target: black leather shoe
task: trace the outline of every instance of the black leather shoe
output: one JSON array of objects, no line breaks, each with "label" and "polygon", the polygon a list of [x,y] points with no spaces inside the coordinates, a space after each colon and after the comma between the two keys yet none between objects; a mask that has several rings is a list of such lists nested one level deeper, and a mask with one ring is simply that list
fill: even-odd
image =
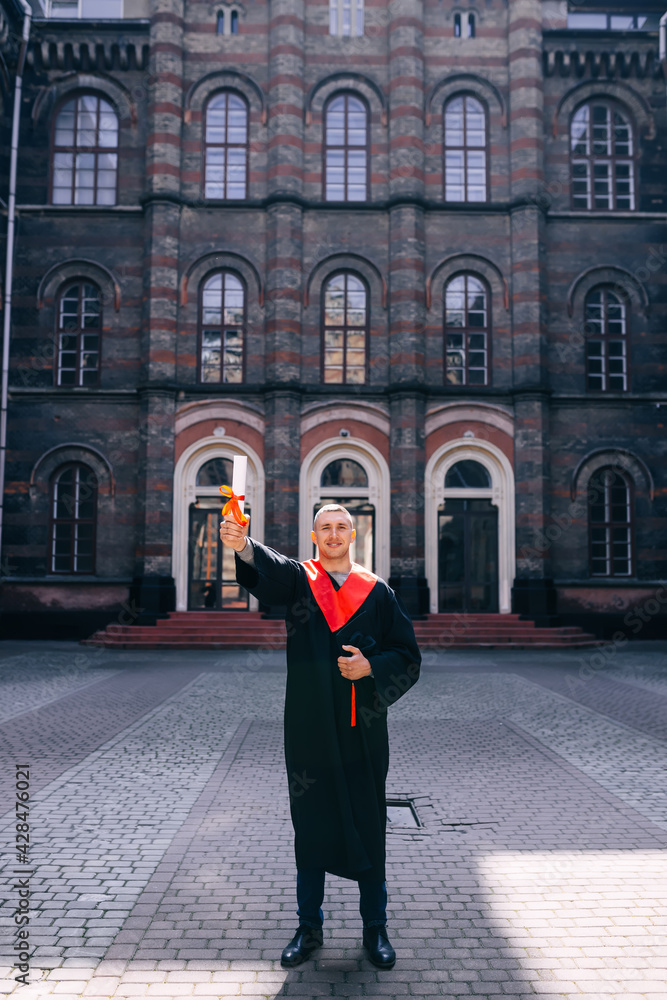
[{"label": "black leather shoe", "polygon": [[283,950],[281,958],[281,965],[288,967],[297,966],[306,960],[323,942],[323,930],[300,924],[293,938]]},{"label": "black leather shoe", "polygon": [[382,968],[391,969],[395,965],[396,955],[387,935],[386,925],[377,925],[363,929],[363,945],[368,951],[371,962],[378,967]]}]

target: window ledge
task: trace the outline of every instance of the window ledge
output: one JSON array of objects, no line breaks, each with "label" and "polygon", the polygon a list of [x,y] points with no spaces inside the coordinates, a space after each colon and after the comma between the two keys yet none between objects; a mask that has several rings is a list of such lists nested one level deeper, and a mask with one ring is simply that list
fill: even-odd
[{"label": "window ledge", "polygon": [[142,213],[144,210],[142,205],[65,205],[43,204],[22,204],[16,206],[17,212],[47,212],[60,213],[64,212],[111,213]]}]

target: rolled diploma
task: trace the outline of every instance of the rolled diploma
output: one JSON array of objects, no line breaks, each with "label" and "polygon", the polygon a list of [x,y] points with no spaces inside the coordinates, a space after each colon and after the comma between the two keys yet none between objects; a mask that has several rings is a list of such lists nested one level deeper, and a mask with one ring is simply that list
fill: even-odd
[{"label": "rolled diploma", "polygon": [[[245,495],[246,487],[247,463],[247,456],[234,456],[233,462],[232,490],[236,496],[241,496]],[[244,512],[244,500],[239,500],[239,507],[242,513]]]}]

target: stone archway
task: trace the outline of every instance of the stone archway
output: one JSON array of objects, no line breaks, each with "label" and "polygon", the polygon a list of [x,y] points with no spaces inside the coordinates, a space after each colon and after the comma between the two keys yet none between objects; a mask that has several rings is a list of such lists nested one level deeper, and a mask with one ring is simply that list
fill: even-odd
[{"label": "stone archway", "polygon": [[[498,447],[487,441],[479,441],[469,438],[460,438],[443,444],[429,459],[425,472],[425,570],[430,593],[430,613],[438,613],[438,508],[446,494],[444,484],[447,471],[460,460],[471,460],[483,466],[489,474],[491,486],[488,490],[477,491],[475,495],[485,495],[498,510],[498,608],[500,613],[511,613],[511,589],[515,574],[515,494],[513,470],[507,457]],[[467,496],[467,490],[447,491],[451,495]]]}]

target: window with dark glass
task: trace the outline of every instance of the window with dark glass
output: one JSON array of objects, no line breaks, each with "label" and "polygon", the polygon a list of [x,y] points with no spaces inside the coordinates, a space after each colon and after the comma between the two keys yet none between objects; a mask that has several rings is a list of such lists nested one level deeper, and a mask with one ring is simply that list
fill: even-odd
[{"label": "window with dark glass", "polygon": [[323,381],[333,383],[362,383],[366,382],[368,329],[368,310],[366,285],[356,275],[345,272],[334,276],[325,285],[323,307]]},{"label": "window with dark glass", "polygon": [[88,94],[72,99],[62,106],[55,120],[53,142],[52,173],[52,203],[72,205],[115,205],[117,198],[118,135],[118,117],[110,104],[99,96]]},{"label": "window with dark glass", "polygon": [[51,573],[76,574],[91,574],[95,572],[94,550],[97,497],[97,482],[94,472],[85,465],[71,464],[57,471],[52,480],[50,491],[50,542],[49,569]]},{"label": "window with dark glass", "polygon": [[211,98],[206,107],[205,138],[205,198],[234,199],[245,198],[247,186],[248,136],[248,109],[245,101],[239,96],[230,92],[222,92]]},{"label": "window with dark glass", "polygon": [[475,37],[476,31],[476,21],[474,13],[469,13],[468,16],[468,32],[467,30],[468,37]]},{"label": "window with dark glass", "polygon": [[591,390],[606,391],[625,391],[628,387],[628,366],[627,307],[626,302],[620,295],[608,288],[600,287],[589,292],[585,301],[585,320],[587,388]]},{"label": "window with dark glass", "polygon": [[578,108],[571,120],[571,137],[572,203],[574,208],[589,210],[635,210],[635,196],[634,142],[632,125],[626,114],[611,102],[603,101],[591,101]]},{"label": "window with dark glass", "polygon": [[475,385],[482,386],[488,384],[488,340],[490,332],[488,294],[485,284],[472,274],[462,274],[453,278],[447,283],[445,291],[445,382],[452,385]]},{"label": "window with dark glass", "polygon": [[632,484],[624,474],[610,468],[606,468],[597,471],[591,479],[588,490],[589,502],[589,549],[590,575],[610,577],[634,575],[633,561]]},{"label": "window with dark glass", "polygon": [[216,26],[217,34],[225,35],[225,15],[223,11],[217,13],[217,22]]},{"label": "window with dark glass", "polygon": [[462,17],[461,13],[455,13],[453,22],[454,30],[454,37],[461,37],[462,33]]},{"label": "window with dark glass", "polygon": [[468,489],[491,488],[492,484],[489,472],[481,463],[474,460],[465,459],[457,462],[447,470],[444,484],[446,489]]},{"label": "window with dark glass", "polygon": [[102,325],[102,309],[99,289],[91,283],[80,281],[66,287],[58,299],[58,331],[56,385],[61,386],[86,386],[99,384],[100,341]]},{"label": "window with dark glass", "polygon": [[367,199],[368,173],[368,130],[366,105],[358,98],[348,93],[334,97],[327,105],[325,115],[325,200],[350,201],[363,201]]},{"label": "window with dark glass", "polygon": [[446,201],[485,201],[487,196],[486,127],[486,119],[485,110],[480,101],[470,96],[455,96],[446,103],[444,114],[445,197]]},{"label": "window with dark glass", "polygon": [[200,311],[200,382],[205,383],[237,383],[243,381],[245,332],[245,288],[239,277],[227,270],[211,275],[202,285]]}]

